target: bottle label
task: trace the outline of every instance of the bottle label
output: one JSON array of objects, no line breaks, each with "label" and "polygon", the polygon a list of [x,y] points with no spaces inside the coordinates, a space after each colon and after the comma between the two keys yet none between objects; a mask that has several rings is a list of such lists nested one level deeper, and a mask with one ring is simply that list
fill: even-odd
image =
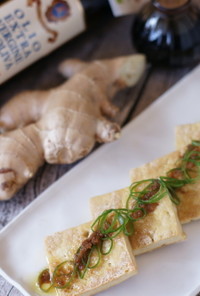
[{"label": "bottle label", "polygon": [[0,83],[5,81],[26,67],[55,49],[65,42],[85,29],[84,10],[79,0],[11,0],[0,6]]},{"label": "bottle label", "polygon": [[150,1],[151,0],[109,0],[110,5],[114,16],[120,16],[129,14],[134,13],[139,11],[144,4]]},{"label": "bottle label", "polygon": [[170,9],[175,9],[184,5],[189,2],[187,1],[189,0],[160,0],[157,2],[161,3],[159,4],[165,8]]}]

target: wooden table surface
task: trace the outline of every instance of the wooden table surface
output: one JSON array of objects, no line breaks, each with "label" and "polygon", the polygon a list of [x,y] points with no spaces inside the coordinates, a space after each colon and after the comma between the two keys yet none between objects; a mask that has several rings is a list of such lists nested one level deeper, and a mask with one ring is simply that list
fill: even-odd
[{"label": "wooden table surface", "polygon": [[[133,16],[128,16],[115,19],[108,13],[104,13],[96,25],[63,46],[47,57],[39,61],[0,87],[1,101],[2,104],[15,94],[26,89],[47,89],[63,82],[63,78],[58,74],[57,69],[59,63],[66,58],[76,57],[88,60],[104,58],[130,54],[134,52],[134,48],[132,43],[130,34],[133,21]],[[171,69],[150,67],[141,82],[135,87],[124,91],[117,95],[114,101],[120,108],[120,112],[116,119],[122,126],[141,112],[150,104],[191,70],[191,67]],[[43,191],[54,182],[71,169],[74,165],[52,165],[46,164],[40,168],[36,176],[10,200],[0,202],[0,230],[17,215],[39,195]],[[0,277],[0,296],[23,296],[20,292],[6,281]]]}]

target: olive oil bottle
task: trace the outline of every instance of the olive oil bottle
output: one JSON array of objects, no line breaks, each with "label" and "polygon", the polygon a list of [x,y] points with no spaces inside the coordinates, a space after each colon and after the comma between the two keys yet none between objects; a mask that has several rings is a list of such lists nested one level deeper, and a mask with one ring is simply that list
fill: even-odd
[{"label": "olive oil bottle", "polygon": [[105,12],[111,14],[109,4],[107,0],[0,0],[0,84],[4,82],[39,59],[56,49],[64,43],[82,32],[90,26],[96,25],[99,19]]},{"label": "olive oil bottle", "polygon": [[145,53],[148,59],[152,63],[162,65],[175,66],[196,65],[200,60],[200,9],[190,0],[152,0],[151,2],[144,6],[140,13],[136,17],[133,25],[132,34],[134,45],[139,52]]},{"label": "olive oil bottle", "polygon": [[0,2],[0,80],[0,84],[16,74],[28,66],[57,48],[78,34],[85,30],[85,23],[84,10],[80,0],[12,0]]}]

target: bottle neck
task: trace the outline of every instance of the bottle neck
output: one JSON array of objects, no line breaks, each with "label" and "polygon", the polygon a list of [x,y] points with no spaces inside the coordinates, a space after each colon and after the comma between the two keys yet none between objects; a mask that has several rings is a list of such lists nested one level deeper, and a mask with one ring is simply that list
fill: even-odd
[{"label": "bottle neck", "polygon": [[188,7],[188,6],[191,2],[191,0],[152,0],[153,5],[158,9],[165,12],[174,12],[181,11]]}]

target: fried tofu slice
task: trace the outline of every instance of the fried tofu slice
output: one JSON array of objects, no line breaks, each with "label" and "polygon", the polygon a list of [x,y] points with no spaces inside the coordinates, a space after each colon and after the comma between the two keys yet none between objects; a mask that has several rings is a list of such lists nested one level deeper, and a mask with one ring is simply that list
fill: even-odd
[{"label": "fried tofu slice", "polygon": [[[79,295],[84,296],[93,295],[97,293],[121,282],[136,274],[137,270],[135,259],[128,238],[123,234],[119,234],[114,240],[113,250],[107,255],[102,255],[101,260],[98,266],[92,269],[88,269],[83,279],[75,278],[70,287],[66,289],[56,289],[59,296],[75,296]],[[57,265],[67,260],[74,260],[74,256],[83,241],[88,238],[91,232],[91,222],[76,227],[59,232],[47,237],[45,243],[46,253],[51,276]]]},{"label": "fried tofu slice", "polygon": [[[179,220],[177,214],[177,210],[176,208],[167,195],[161,200],[160,200],[158,205],[153,212],[150,213],[145,217],[140,220],[134,222],[134,234],[131,236],[129,238],[133,251],[134,255],[138,255],[146,252],[151,251],[159,247],[181,241],[185,239],[185,234],[184,234]],[[124,208],[126,204],[127,199],[129,195],[129,188],[125,188],[120,190],[109,193],[104,195],[98,196],[91,198],[90,203],[90,208],[94,219],[99,215],[105,210],[113,208]]]},{"label": "fried tofu slice", "polygon": [[[176,167],[179,160],[183,153],[184,149],[183,149],[173,152],[144,165],[137,168],[133,168],[130,172],[131,181],[133,182],[144,179],[153,178],[157,178],[160,176],[165,176],[168,171]],[[184,186],[176,191],[177,195],[180,199],[180,203],[177,207],[178,215],[181,223],[187,223],[193,220],[200,219],[200,183],[199,181],[194,184],[189,184]]]},{"label": "fried tofu slice", "polygon": [[176,145],[176,149],[179,149],[191,143],[192,140],[200,140],[200,122],[197,123],[181,125],[177,126],[175,129]]}]

